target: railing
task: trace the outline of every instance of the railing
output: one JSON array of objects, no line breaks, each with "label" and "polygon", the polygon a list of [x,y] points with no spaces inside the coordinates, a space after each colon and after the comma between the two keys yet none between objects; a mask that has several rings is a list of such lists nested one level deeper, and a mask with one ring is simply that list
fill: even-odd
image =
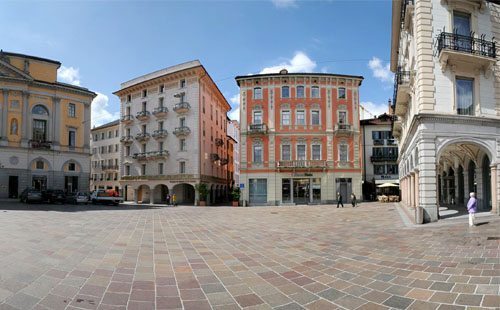
[{"label": "railing", "polygon": [[185,126],[181,126],[183,127],[176,127],[173,132],[176,136],[183,135],[191,134],[190,133],[191,131],[189,127]]},{"label": "railing", "polygon": [[398,156],[399,155],[393,154],[389,155],[374,155],[370,157],[371,161],[372,162],[389,161],[396,161]]},{"label": "railing", "polygon": [[489,41],[485,40],[485,35],[482,35],[481,38],[475,38],[471,32],[471,36],[461,35],[454,33],[441,32],[438,36],[437,47],[440,54],[442,50],[449,50],[472,54],[480,56],[492,58],[496,58],[496,45],[494,41]]},{"label": "railing", "polygon": [[267,128],[266,124],[261,123],[259,124],[250,124],[248,128],[248,131],[251,133],[265,133],[267,132]]},{"label": "railing", "polygon": [[297,168],[301,169],[306,168],[326,168],[327,164],[325,160],[291,160],[289,161],[278,161],[278,168]]},{"label": "railing", "polygon": [[135,138],[135,139],[139,141],[143,141],[148,139],[150,138],[150,134],[148,133],[138,133]]},{"label": "railing", "polygon": [[161,138],[163,138],[167,136],[168,134],[167,130],[162,129],[160,130],[155,130],[152,135],[152,137],[156,139]]},{"label": "railing", "polygon": [[386,144],[389,145],[396,145],[397,143],[396,139],[387,139],[386,142],[387,140]]},{"label": "railing", "polygon": [[137,111],[136,118],[139,119],[144,119],[149,117],[150,116],[150,112],[148,111],[139,111],[138,113]]},{"label": "railing", "polygon": [[141,160],[145,160],[157,158],[161,158],[168,157],[169,155],[169,151],[163,150],[159,151],[153,151],[147,152],[135,153],[132,157],[132,158],[140,161]]},{"label": "railing", "polygon": [[398,69],[394,77],[394,83],[393,104],[394,108],[396,105],[397,99],[398,89],[400,85],[409,85],[411,76],[411,72],[409,71],[405,71],[401,70],[401,67],[398,67]]},{"label": "railing", "polygon": [[401,20],[401,27],[402,29],[404,24],[406,13],[406,9],[409,4],[414,4],[414,0],[402,0],[401,13],[400,12]]},{"label": "railing", "polygon": [[382,139],[374,139],[373,142],[374,145],[384,145],[384,140]]},{"label": "railing", "polygon": [[215,145],[218,146],[223,146],[224,144],[223,140],[220,138],[216,138],[215,141]]},{"label": "railing", "polygon": [[103,170],[118,170],[119,168],[119,166],[117,165],[104,165],[100,168]]},{"label": "railing", "polygon": [[180,102],[175,104],[173,110],[176,112],[184,112],[190,109],[190,104],[187,102]]},{"label": "railing", "polygon": [[121,121],[124,122],[128,122],[133,121],[133,116],[131,115],[124,115],[121,117]]},{"label": "railing", "polygon": [[30,147],[34,149],[51,149],[52,141],[38,140],[29,140]]},{"label": "railing", "polygon": [[169,111],[167,107],[158,107],[154,109],[152,114],[156,116],[161,116],[167,114]]},{"label": "railing", "polygon": [[351,131],[352,127],[350,124],[337,124],[335,128],[336,131],[342,131],[346,132]]},{"label": "railing", "polygon": [[122,142],[126,143],[131,142],[133,141],[133,137],[129,135],[127,136],[123,136],[120,138],[120,142]]},{"label": "railing", "polygon": [[141,152],[143,153],[134,153],[132,157],[134,159],[139,160],[143,160],[147,159],[147,154],[149,153],[145,152]]}]

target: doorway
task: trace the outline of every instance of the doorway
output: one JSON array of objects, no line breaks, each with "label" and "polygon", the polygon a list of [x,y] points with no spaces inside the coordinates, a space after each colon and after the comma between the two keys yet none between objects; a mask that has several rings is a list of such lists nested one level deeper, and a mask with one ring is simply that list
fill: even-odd
[{"label": "doorway", "polygon": [[306,204],[310,202],[310,179],[293,179],[293,199],[294,203],[299,204]]},{"label": "doorway", "polygon": [[47,176],[33,176],[32,179],[32,187],[35,189],[40,191],[48,189],[47,188]]},{"label": "doorway", "polygon": [[67,193],[72,193],[78,190],[78,177],[76,176],[65,176],[65,189]]},{"label": "doorway", "polygon": [[9,176],[9,180],[8,197],[11,198],[18,198],[18,176]]}]

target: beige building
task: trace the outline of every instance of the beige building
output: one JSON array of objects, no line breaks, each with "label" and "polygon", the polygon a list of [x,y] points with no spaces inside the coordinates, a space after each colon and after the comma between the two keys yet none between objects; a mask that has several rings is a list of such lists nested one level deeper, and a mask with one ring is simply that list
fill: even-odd
[{"label": "beige building", "polygon": [[227,133],[227,116],[230,106],[208,73],[199,61],[195,60],[167,68],[138,77],[122,84],[120,90],[115,93],[121,100],[121,140],[122,145],[120,173],[122,177],[120,181],[126,199],[144,203],[165,203],[167,194],[175,194],[178,203],[193,204],[199,199],[195,184],[206,183],[210,192],[207,202],[213,204],[227,201],[232,181],[228,178],[229,148]]},{"label": "beige building", "polygon": [[96,127],[91,130],[91,141],[90,139],[92,153],[91,160],[91,173],[90,190],[92,191],[98,189],[113,189],[118,192],[120,188],[119,179],[119,172],[120,152],[121,148],[120,143],[120,119],[106,124]]},{"label": "beige building", "polygon": [[500,200],[500,72],[497,60],[497,50],[494,38],[500,38],[500,6],[491,1],[479,0],[392,0],[392,15],[391,71],[396,72],[394,102],[394,110],[398,118],[394,125],[393,134],[399,141],[399,172],[402,202],[410,208],[423,207],[425,222],[437,221],[443,215],[440,210],[453,209],[463,213],[470,192],[476,192],[479,203],[479,211],[498,213]]}]

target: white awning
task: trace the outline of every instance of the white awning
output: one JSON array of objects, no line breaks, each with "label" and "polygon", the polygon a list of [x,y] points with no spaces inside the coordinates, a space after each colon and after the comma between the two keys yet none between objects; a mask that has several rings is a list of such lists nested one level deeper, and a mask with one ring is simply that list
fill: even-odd
[{"label": "white awning", "polygon": [[375,184],[391,183],[399,184],[399,180],[395,179],[393,180],[389,179],[385,179],[383,180],[375,180]]}]

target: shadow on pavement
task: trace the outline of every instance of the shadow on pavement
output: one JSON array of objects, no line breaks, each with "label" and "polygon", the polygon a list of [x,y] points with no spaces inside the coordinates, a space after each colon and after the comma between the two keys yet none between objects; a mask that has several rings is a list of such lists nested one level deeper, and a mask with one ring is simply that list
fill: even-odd
[{"label": "shadow on pavement", "polygon": [[78,205],[70,204],[54,204],[32,203],[28,204],[20,202],[16,200],[2,200],[0,203],[0,212],[13,211],[45,211],[68,212],[85,212],[89,211],[122,210],[139,210],[152,209],[171,208],[166,206],[165,207],[142,205],[120,205],[116,206],[112,205],[94,205],[90,204],[86,205],[82,204]]}]

